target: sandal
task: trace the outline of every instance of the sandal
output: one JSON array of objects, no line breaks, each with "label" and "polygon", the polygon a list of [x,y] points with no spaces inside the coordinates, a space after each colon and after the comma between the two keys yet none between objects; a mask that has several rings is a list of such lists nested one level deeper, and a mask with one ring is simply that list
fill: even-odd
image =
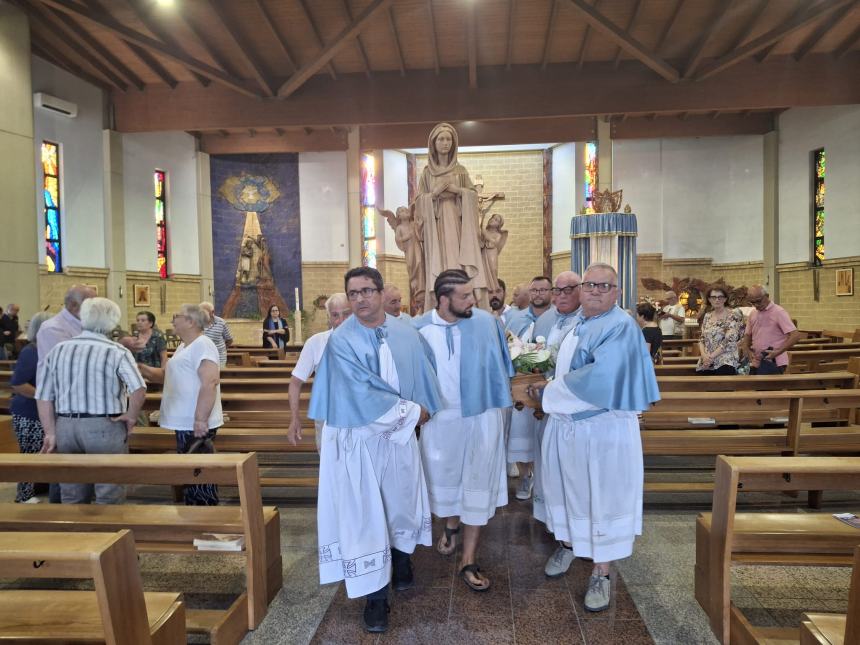
[{"label": "sandal", "polygon": [[445,556],[451,555],[455,552],[457,545],[454,536],[460,533],[460,525],[453,529],[446,526],[444,529],[444,536],[437,543],[436,548],[437,552]]},{"label": "sandal", "polygon": [[[479,592],[486,592],[490,587],[490,583],[489,579],[479,574],[481,568],[476,564],[470,564],[463,567],[460,571],[460,576],[468,587],[474,591]],[[485,581],[486,584],[483,586],[476,584],[467,577],[466,573],[471,573],[476,579]]]}]

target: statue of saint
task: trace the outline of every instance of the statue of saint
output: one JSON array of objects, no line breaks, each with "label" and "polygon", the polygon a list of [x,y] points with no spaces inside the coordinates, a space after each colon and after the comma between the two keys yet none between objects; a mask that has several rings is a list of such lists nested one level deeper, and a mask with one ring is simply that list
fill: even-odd
[{"label": "statue of saint", "polygon": [[498,276],[498,257],[507,242],[508,231],[501,230],[505,220],[498,214],[496,213],[491,215],[485,227],[482,231],[482,252],[484,257],[487,275]]},{"label": "statue of saint", "polygon": [[488,308],[487,290],[496,286],[496,277],[487,275],[481,251],[480,215],[478,204],[478,195],[466,169],[457,162],[458,135],[450,124],[440,123],[433,128],[428,138],[428,163],[420,177],[417,196],[413,206],[416,226],[424,232],[422,236],[426,284],[424,310],[428,311],[435,306],[432,286],[440,272],[450,269],[463,269],[471,277],[479,307]]},{"label": "statue of saint", "polygon": [[240,250],[239,263],[237,271],[236,282],[239,284],[252,284],[256,282],[257,274],[257,259],[259,248],[255,240],[251,236],[246,236],[243,241]]},{"label": "statue of saint", "polygon": [[398,248],[404,252],[410,285],[411,302],[419,298],[422,308],[424,303],[425,293],[425,270],[422,243],[422,231],[418,223],[413,217],[413,208],[401,207],[396,209],[396,214],[386,210],[379,210],[395,233],[395,242]]}]

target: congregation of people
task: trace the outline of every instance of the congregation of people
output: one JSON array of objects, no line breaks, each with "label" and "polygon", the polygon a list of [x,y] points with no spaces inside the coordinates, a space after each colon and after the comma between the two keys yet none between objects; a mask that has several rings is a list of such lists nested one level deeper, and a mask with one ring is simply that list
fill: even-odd
[{"label": "congregation of people", "polygon": [[[366,599],[361,623],[371,633],[387,630],[391,595],[416,584],[411,556],[418,546],[433,547],[441,558],[457,555],[461,582],[479,594],[495,583],[480,566],[481,531],[508,502],[508,477],[517,477],[515,499],[532,504],[532,515],[558,540],[557,548],[543,566],[546,577],[563,577],[577,557],[594,562],[583,603],[586,612],[602,612],[611,605],[611,564],[632,554],[636,537],[642,533],[644,468],[638,416],[660,398],[654,369],[665,340],[682,337],[687,315],[675,292],[666,292],[662,303],[641,302],[633,313],[620,309],[618,275],[611,265],[595,263],[581,276],[570,270],[515,286],[509,300],[505,281],[487,292],[489,311],[479,308],[471,277],[461,269],[440,271],[432,285],[431,308],[412,316],[405,312],[403,294],[371,267],[353,268],[344,276],[344,290],[325,301],[329,329],[310,337],[303,345],[289,383],[289,439],[294,445],[303,439],[301,392],[312,381],[309,417],[313,419],[320,458],[318,501],[319,582],[344,581],[348,597]],[[175,434],[177,453],[213,453],[223,421],[219,380],[233,337],[226,321],[215,315],[212,303],[182,304],[170,321],[179,344],[169,355],[166,336],[149,310],[137,313],[134,334],[115,334],[121,318],[119,305],[83,286],[74,286],[56,316],[41,311],[30,317],[11,381],[13,425],[22,453],[127,454],[134,426],[154,422]],[[749,290],[750,316],[730,306],[728,290],[717,284],[704,293],[709,307],[701,320],[697,374],[732,375],[748,363],[753,374],[784,371],[785,353],[801,337],[786,311],[771,301],[766,288],[757,284]],[[118,484],[44,484],[23,481],[17,487],[16,502],[119,504],[125,500],[125,487]],[[554,365],[526,389],[529,406],[513,400],[510,380],[515,374],[508,343],[514,338],[551,349]],[[290,338],[289,324],[273,303],[262,325],[263,347],[285,349]],[[215,484],[185,486],[184,500],[187,505],[217,505],[220,499]],[[1,347],[14,353],[18,307],[9,304],[0,325],[12,335]],[[148,384],[161,384],[160,410],[151,416],[142,411]],[[433,536],[433,516],[440,519],[439,535]]]}]

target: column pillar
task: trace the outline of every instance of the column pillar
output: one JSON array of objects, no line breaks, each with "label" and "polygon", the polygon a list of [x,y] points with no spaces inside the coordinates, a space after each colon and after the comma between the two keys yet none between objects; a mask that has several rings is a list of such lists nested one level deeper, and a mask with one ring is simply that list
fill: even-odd
[{"label": "column pillar", "polygon": [[773,299],[779,302],[779,277],[776,269],[779,259],[779,220],[778,197],[779,175],[779,134],[778,129],[764,134],[763,139],[763,275],[764,284],[768,287]]},{"label": "column pillar", "polygon": [[44,234],[44,222],[36,209],[36,165],[34,137],[29,23],[25,14],[9,3],[0,3],[0,193],[3,197],[3,206],[0,210],[0,225],[4,233],[0,236],[0,273],[3,277],[0,294],[4,308],[10,301],[20,305],[22,326],[40,308],[39,268],[39,241]]},{"label": "column pillar", "polygon": [[612,189],[612,150],[611,123],[608,118],[597,118],[598,154],[598,190],[603,191]]},{"label": "column pillar", "polygon": [[347,217],[349,268],[360,266],[362,262],[361,233],[361,206],[360,183],[360,163],[361,159],[360,140],[360,126],[352,126],[348,132],[347,169],[348,208]]},{"label": "column pillar", "polygon": [[103,134],[105,235],[104,233],[105,257],[108,268],[107,291],[104,295],[120,305],[121,317],[120,325],[125,329],[129,329],[129,307],[133,300],[127,290],[124,200],[123,179],[123,150],[121,133],[104,129]]},{"label": "column pillar", "polygon": [[213,301],[214,291],[214,267],[212,229],[210,158],[209,154],[198,151],[196,157],[197,207],[199,270],[201,278],[200,291],[200,301]]}]

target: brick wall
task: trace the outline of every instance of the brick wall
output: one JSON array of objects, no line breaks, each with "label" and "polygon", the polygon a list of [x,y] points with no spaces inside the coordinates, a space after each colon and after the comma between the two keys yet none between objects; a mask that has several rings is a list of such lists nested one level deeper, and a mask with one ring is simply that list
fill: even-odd
[{"label": "brick wall", "polygon": [[726,283],[735,287],[746,286],[762,282],[764,278],[763,262],[747,262],[714,264],[710,258],[664,259],[662,255],[658,254],[638,254],[639,299],[645,296],[661,298],[664,291],[646,289],[641,282],[641,278],[652,278],[657,279],[671,286],[674,278],[699,278],[708,282],[715,282],[721,279]]},{"label": "brick wall", "polygon": [[[108,297],[107,290],[107,281],[108,273],[107,269],[66,267],[65,273],[49,273],[43,269],[40,272],[39,284],[40,288],[40,305],[43,310],[46,306],[51,313],[57,313],[63,306],[64,295],[71,286],[85,284],[97,287],[99,297]],[[20,311],[20,317],[22,322],[29,319],[35,312]],[[4,308],[8,303],[3,303]]]},{"label": "brick wall", "polygon": [[313,314],[303,330],[304,339],[327,328],[327,313],[323,310],[314,310],[313,301],[320,295],[330,296],[335,293],[344,291],[343,279],[344,275],[349,268],[348,262],[302,262],[303,299],[303,309]]},{"label": "brick wall", "polygon": [[[554,280],[562,271],[569,271],[571,268],[571,251],[563,251],[561,252],[556,252],[551,254],[552,275],[551,276]],[[512,286],[508,288],[510,289],[512,294]]]},{"label": "brick wall", "polygon": [[385,254],[377,256],[377,268],[381,273],[386,284],[394,284],[401,290],[403,306],[409,307],[409,280],[405,257]]},{"label": "brick wall", "polygon": [[[496,202],[492,211],[500,214],[509,233],[506,245],[499,258],[499,275],[506,283],[510,291],[516,284],[527,282],[533,277],[542,273],[543,259],[543,151],[526,151],[487,153],[460,153],[457,159],[468,171],[473,182],[477,174],[483,177],[485,193],[504,192],[507,199]],[[417,175],[419,179],[427,160],[427,155],[416,155]]]},{"label": "brick wall", "polygon": [[[798,323],[799,327],[809,329],[826,329],[844,331],[851,331],[860,327],[860,296],[858,292],[857,278],[860,273],[860,257],[851,257],[824,261],[824,266],[818,269],[819,279],[819,301],[814,300],[814,271],[805,263],[784,264],[777,267],[780,278],[780,291],[778,301]],[[854,268],[854,296],[836,296],[836,269]]]}]

